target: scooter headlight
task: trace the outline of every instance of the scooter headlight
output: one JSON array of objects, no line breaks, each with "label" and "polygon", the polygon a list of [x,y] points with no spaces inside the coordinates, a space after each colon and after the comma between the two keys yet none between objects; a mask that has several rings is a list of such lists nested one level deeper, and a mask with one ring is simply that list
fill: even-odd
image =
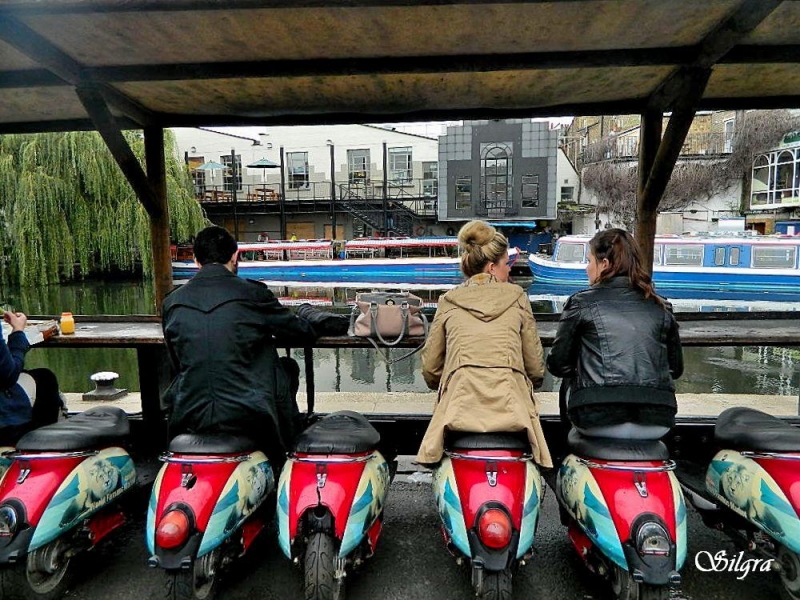
[{"label": "scooter headlight", "polygon": [[670,538],[668,533],[664,527],[660,524],[655,522],[646,522],[639,527],[636,538],[636,544],[637,550],[640,555],[653,555],[664,556],[669,554],[670,548]]},{"label": "scooter headlight", "polygon": [[6,505],[0,507],[0,537],[12,537],[16,532],[18,524],[18,516],[16,510],[10,506]]},{"label": "scooter headlight", "polygon": [[174,509],[167,512],[161,519],[157,527],[155,537],[156,544],[161,548],[166,549],[170,549],[178,547],[184,544],[189,537],[190,527],[190,520],[188,516],[184,511],[178,509]]},{"label": "scooter headlight", "polygon": [[510,543],[512,535],[512,525],[509,516],[503,511],[499,509],[493,508],[485,511],[480,517],[478,525],[478,536],[485,546],[494,549],[501,549],[506,547]]}]

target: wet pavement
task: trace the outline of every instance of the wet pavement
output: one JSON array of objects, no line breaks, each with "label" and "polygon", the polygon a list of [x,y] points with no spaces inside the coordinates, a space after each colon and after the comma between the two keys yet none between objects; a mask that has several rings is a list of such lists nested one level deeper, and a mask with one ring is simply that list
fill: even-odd
[{"label": "wet pavement", "polygon": [[[376,554],[360,572],[348,577],[346,595],[349,600],[445,600],[474,598],[467,568],[458,566],[443,544],[428,475],[399,475],[392,485],[388,501],[384,533]],[[89,600],[164,599],[166,592],[164,572],[146,567],[147,554],[144,544],[144,518],[145,504],[143,499],[140,514],[117,535],[88,557],[68,597]],[[557,506],[551,490],[547,489],[536,543],[537,555],[533,561],[521,569],[514,579],[514,599],[557,598],[575,600],[611,598],[608,584],[588,573],[576,555],[559,520]],[[728,538],[703,526],[696,512],[689,509],[689,551],[681,588],[671,594],[674,600],[707,600],[714,599],[747,600],[779,597],[780,583],[777,573],[753,572],[741,581],[737,572],[702,572],[696,568],[694,559],[696,552],[725,550],[729,557],[738,552]],[[274,526],[262,535],[249,554],[228,573],[217,598],[226,600],[303,599],[302,571],[291,564],[278,550]]]}]

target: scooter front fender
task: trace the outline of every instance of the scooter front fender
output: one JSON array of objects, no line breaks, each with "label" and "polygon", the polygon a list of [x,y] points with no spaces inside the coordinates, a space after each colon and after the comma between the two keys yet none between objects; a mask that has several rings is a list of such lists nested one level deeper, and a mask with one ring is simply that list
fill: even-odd
[{"label": "scooter front fender", "polygon": [[[718,502],[758,527],[778,542],[796,553],[800,553],[800,520],[789,496],[797,480],[796,461],[765,458],[751,458],[733,450],[722,450],[715,455],[706,472],[706,489]],[[787,464],[789,471],[783,473]]]},{"label": "scooter front fender", "polygon": [[52,541],[105,506],[114,501],[122,494],[133,486],[136,481],[136,470],[132,459],[124,449],[117,447],[104,449],[95,455],[90,456],[81,461],[62,482],[50,501],[41,517],[31,540],[29,551],[32,551]]}]

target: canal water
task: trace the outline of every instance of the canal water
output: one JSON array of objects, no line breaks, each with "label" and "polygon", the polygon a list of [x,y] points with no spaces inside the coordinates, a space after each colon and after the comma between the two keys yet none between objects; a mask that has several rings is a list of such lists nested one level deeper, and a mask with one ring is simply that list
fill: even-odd
[{"label": "canal water", "polygon": [[[741,393],[797,396],[800,392],[800,347],[754,347],[742,348],[684,348],[685,373],[677,383],[678,393]],[[30,315],[56,315],[67,310],[77,315],[154,314],[154,306],[151,286],[137,282],[88,282],[35,289],[0,289],[0,301],[3,305]],[[422,378],[419,352],[407,359],[388,365],[374,349],[319,349],[314,351],[316,389],[322,391],[385,392],[417,392],[428,391]],[[94,387],[89,377],[93,372],[110,370],[121,374],[116,386],[138,392],[138,377],[135,351],[126,349],[52,349],[35,347],[26,357],[26,368],[49,367],[57,374],[63,390],[73,392],[89,391]],[[275,282],[269,285],[285,305],[294,306],[307,302],[325,307],[343,307],[354,298],[357,287],[319,287],[312,285],[285,285]],[[798,309],[798,303],[782,298],[779,302],[766,296],[755,298],[674,299],[675,311],[790,310]],[[529,292],[534,312],[559,312],[567,292],[541,288],[527,280],[517,280]],[[432,309],[443,289],[413,289]],[[545,391],[556,390],[559,382],[548,375],[543,386]],[[409,350],[390,350],[387,355],[394,359]],[[294,357],[302,362],[302,350],[292,350]]]}]

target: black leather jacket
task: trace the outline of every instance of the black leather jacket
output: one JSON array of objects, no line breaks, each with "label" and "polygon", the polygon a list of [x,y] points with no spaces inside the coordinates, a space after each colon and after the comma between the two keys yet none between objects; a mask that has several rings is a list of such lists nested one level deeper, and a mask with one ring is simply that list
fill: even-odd
[{"label": "black leather jacket", "polygon": [[[677,324],[671,312],[652,299],[646,300],[641,292],[631,287],[628,277],[616,277],[570,296],[562,313],[555,341],[547,360],[548,370],[554,375],[571,380],[570,417],[576,408],[594,405],[625,404],[669,407],[673,414],[676,407],[674,379],[679,378],[683,370],[682,352]],[[592,425],[612,423],[594,420]]]}]

